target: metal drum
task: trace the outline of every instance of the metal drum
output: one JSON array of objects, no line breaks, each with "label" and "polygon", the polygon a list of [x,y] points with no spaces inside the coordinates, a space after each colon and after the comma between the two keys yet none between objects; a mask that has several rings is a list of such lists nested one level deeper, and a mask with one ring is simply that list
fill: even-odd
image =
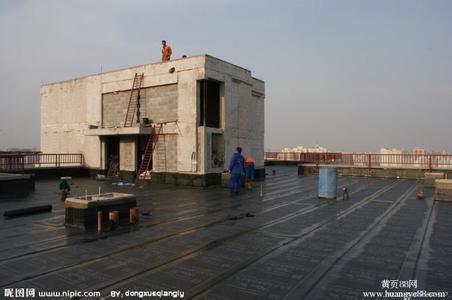
[{"label": "metal drum", "polygon": [[337,195],[337,172],[336,168],[328,167],[320,167],[319,172],[319,177],[318,196],[319,198],[330,199],[336,199]]}]

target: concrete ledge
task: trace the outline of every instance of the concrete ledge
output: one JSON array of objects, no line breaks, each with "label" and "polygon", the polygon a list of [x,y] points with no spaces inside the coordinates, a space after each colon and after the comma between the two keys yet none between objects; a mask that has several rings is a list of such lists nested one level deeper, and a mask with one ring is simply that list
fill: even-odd
[{"label": "concrete ledge", "polygon": [[[326,166],[333,167],[337,168],[339,176],[344,176],[373,177],[384,178],[394,178],[417,179],[424,179],[425,173],[430,171],[426,169],[402,168],[386,168],[378,167],[369,169],[368,167],[352,166],[335,165],[323,164],[315,165],[317,164],[302,164],[298,165],[298,175],[309,174],[318,174],[318,167]],[[449,179],[452,175],[452,170],[431,170],[437,172],[443,172]]]},{"label": "concrete ledge", "polygon": [[0,173],[0,199],[6,199],[10,197],[24,197],[26,196],[35,189],[35,176],[31,174],[20,174]]},{"label": "concrete ledge", "polygon": [[202,187],[221,184],[221,173],[212,173],[200,175],[201,174],[177,173],[152,173],[151,177],[151,181],[157,183],[170,184],[188,186]]},{"label": "concrete ledge", "polygon": [[132,194],[126,194],[122,193],[112,192],[113,193],[108,193],[97,195],[99,194],[84,196],[67,198],[65,201],[65,206],[74,208],[83,209],[95,208],[103,206],[122,204],[131,203],[136,205],[136,197]]},{"label": "concrete ledge", "polygon": [[120,127],[104,128],[86,129],[84,133],[85,133],[86,136],[101,136],[124,135],[149,135],[153,133],[154,128],[149,126],[134,126],[132,127]]},{"label": "concrete ledge", "polygon": [[64,176],[77,177],[90,177],[90,172],[88,168],[77,166],[79,167],[58,167],[60,168],[53,167],[45,168],[41,168],[25,169],[25,173],[29,174],[33,174],[37,180],[42,179],[56,179]]},{"label": "concrete ledge", "polygon": [[435,180],[438,179],[445,179],[445,174],[442,172],[426,172],[424,175],[424,187],[435,187]]},{"label": "concrete ledge", "polygon": [[[198,174],[182,173],[171,173],[163,172],[161,173],[152,173],[151,181],[157,183],[192,186],[202,187],[206,186],[219,185],[222,183],[222,173],[210,173],[202,175]],[[25,170],[28,175],[33,177],[33,189],[34,187],[34,179],[58,179],[63,176],[80,177],[90,177],[94,178],[98,174],[106,174],[105,170],[82,167],[63,167],[57,168],[54,167],[50,168],[38,168]],[[126,181],[134,182],[135,178],[135,172],[129,171],[120,171],[118,179]],[[260,179],[265,178],[265,168],[257,168],[255,171],[255,179]],[[15,176],[19,174],[11,174]]]},{"label": "concrete ledge", "polygon": [[435,182],[435,200],[439,201],[443,201],[452,202],[452,179],[436,179]]},{"label": "concrete ledge", "polygon": [[[99,195],[90,195],[88,200],[83,200],[84,197],[72,198],[68,198],[65,202],[65,225],[71,227],[79,228],[87,230],[91,230],[97,228],[97,216],[98,212],[101,212],[102,218],[102,227],[107,229],[109,225],[109,213],[113,211],[118,211],[119,219],[119,225],[129,225],[129,209],[136,207],[136,200],[135,196],[131,194],[113,193],[108,193],[103,195],[102,200],[97,199]],[[114,195],[109,199],[109,195]]]}]

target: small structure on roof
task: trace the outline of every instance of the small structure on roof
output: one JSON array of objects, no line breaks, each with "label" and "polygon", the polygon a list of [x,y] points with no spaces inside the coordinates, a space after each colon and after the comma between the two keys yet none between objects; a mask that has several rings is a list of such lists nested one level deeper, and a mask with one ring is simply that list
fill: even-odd
[{"label": "small structure on roof", "polygon": [[221,183],[221,173],[227,168],[227,161],[237,146],[242,146],[245,155],[256,158],[256,173],[264,175],[264,109],[265,87],[264,82],[253,77],[251,71],[208,55],[201,55],[139,66],[45,85],[41,86],[41,150],[45,153],[83,153],[86,167],[96,172],[102,171],[109,175],[136,176],[150,173],[152,179],[160,182],[202,186]]}]

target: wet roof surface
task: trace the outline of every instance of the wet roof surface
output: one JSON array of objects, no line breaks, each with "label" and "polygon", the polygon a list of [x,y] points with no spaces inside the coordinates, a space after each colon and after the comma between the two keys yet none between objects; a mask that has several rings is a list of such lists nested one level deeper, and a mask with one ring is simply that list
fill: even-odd
[{"label": "wet roof surface", "polygon": [[[411,290],[452,292],[452,203],[432,202],[433,190],[427,188],[425,200],[416,200],[416,191],[423,186],[421,181],[342,177],[338,181],[339,187],[347,186],[351,194],[348,201],[318,200],[317,195],[317,176],[297,176],[295,167],[271,167],[266,170],[269,174],[263,185],[264,197],[259,196],[261,182],[257,183],[252,191],[243,192],[238,196],[230,196],[228,191],[221,187],[201,189],[166,185],[151,185],[144,188],[113,186],[109,180],[101,182],[86,178],[72,179],[72,196],[98,192],[99,184],[104,192],[114,191],[136,194],[140,212],[150,212],[147,216],[141,214],[139,224],[100,234],[75,231],[64,227],[64,203],[59,200],[58,180],[36,181],[36,191],[27,198],[0,202],[1,211],[33,205],[53,204],[53,212],[0,221],[0,289],[11,287],[34,287],[40,290],[94,290],[108,296],[111,290],[183,290],[186,297],[214,299],[361,299],[366,291],[384,292],[382,280],[417,280],[417,288],[412,286]],[[396,289],[391,281],[389,291],[410,291],[406,287]],[[255,216],[246,217],[246,212],[252,212]],[[271,175],[271,169],[276,169],[276,175]]]}]

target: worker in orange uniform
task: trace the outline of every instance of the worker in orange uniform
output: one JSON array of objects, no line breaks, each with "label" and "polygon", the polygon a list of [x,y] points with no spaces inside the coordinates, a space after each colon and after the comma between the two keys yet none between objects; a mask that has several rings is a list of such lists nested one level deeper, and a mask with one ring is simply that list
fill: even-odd
[{"label": "worker in orange uniform", "polygon": [[246,189],[252,189],[253,184],[251,183],[254,181],[254,177],[255,159],[249,156],[244,159],[245,179],[245,185]]},{"label": "worker in orange uniform", "polygon": [[169,61],[171,57],[172,51],[171,47],[168,45],[167,44],[165,40],[162,40],[162,52],[161,50],[162,56],[162,62]]}]

